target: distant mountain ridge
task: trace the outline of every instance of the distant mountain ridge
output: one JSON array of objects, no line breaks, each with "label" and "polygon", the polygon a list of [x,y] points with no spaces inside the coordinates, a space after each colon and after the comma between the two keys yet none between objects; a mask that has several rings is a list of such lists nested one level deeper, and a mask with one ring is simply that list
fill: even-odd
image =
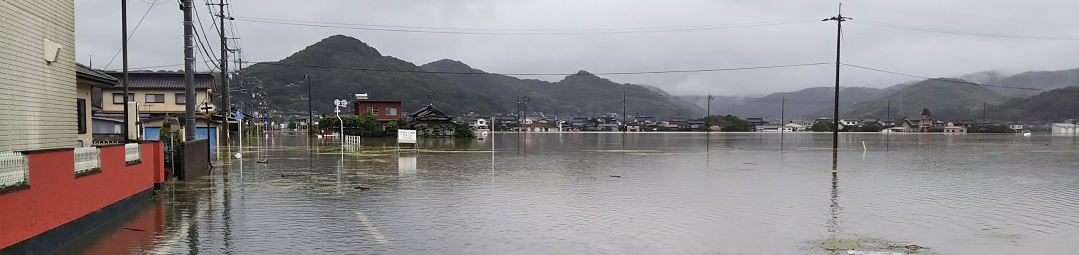
[{"label": "distant mountain ridge", "polygon": [[[378,51],[357,39],[342,35],[334,35],[324,39],[279,61],[255,64],[245,68],[244,74],[261,80],[269,97],[270,103],[277,108],[299,114],[307,111],[307,87],[304,76],[310,74],[311,80],[311,100],[314,111],[327,112],[333,110],[333,99],[352,99],[352,93],[368,93],[372,99],[399,99],[403,101],[403,114],[417,110],[423,105],[432,104],[449,113],[488,112],[505,111],[501,106],[490,102],[484,96],[435,74],[426,73],[416,65],[393,57],[381,55]],[[390,71],[371,71],[367,70],[394,70]]]},{"label": "distant mountain ridge", "polygon": [[[713,108],[713,114],[729,114],[741,117],[759,117],[776,120],[782,117],[789,119],[795,119],[799,118],[812,119],[823,117],[831,117],[831,110],[834,104],[834,87],[814,87],[791,92],[777,92],[759,98],[741,99],[742,103],[719,109]],[[851,87],[840,90],[841,98],[840,102],[841,108],[850,105],[879,96],[885,90],[876,88]],[[829,114],[823,114],[826,109]]]},{"label": "distant mountain ridge", "polygon": [[889,107],[892,115],[895,119],[901,119],[906,116],[916,116],[920,114],[922,109],[929,109],[935,118],[946,120],[971,120],[980,115],[983,104],[990,105],[997,105],[1005,101],[1005,97],[983,86],[971,85],[969,81],[951,78],[952,79],[933,79],[921,81],[877,98],[842,108],[840,117],[847,118],[866,118],[883,119],[888,117]]},{"label": "distant mountain ridge", "polygon": [[[488,96],[491,102],[503,108],[516,109],[517,97],[528,97],[528,111],[567,115],[595,115],[609,113],[623,113],[623,96],[625,96],[625,107],[627,115],[644,115],[670,117],[679,116],[696,117],[699,113],[678,98],[654,87],[631,84],[620,84],[598,76],[583,70],[555,82],[519,78],[486,72],[472,67],[460,61],[445,59],[425,64],[420,68],[436,73],[445,78],[472,90]],[[483,73],[478,75],[470,73]]]}]

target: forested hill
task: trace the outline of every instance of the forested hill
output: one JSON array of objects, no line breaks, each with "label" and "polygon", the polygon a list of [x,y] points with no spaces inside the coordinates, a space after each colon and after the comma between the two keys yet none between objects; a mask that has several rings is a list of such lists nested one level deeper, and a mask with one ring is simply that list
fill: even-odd
[{"label": "forested hill", "polygon": [[[498,74],[489,74],[456,60],[443,59],[421,66],[425,70],[434,72],[467,88],[488,96],[490,101],[503,108],[516,109],[517,97],[529,97],[528,111],[554,114],[575,115],[595,115],[607,113],[621,113],[623,109],[623,94],[626,98],[626,113],[630,115],[645,115],[667,117],[700,115],[692,109],[676,101],[679,99],[666,93],[660,93],[643,86],[631,84],[620,84],[584,71],[569,75],[557,82],[552,82],[530,79],[524,79]],[[479,75],[469,73],[485,73]]]},{"label": "forested hill", "polygon": [[404,101],[404,112],[414,111],[429,103],[448,113],[462,113],[475,112],[480,113],[501,112],[507,110],[501,105],[491,102],[487,97],[438,75],[425,72],[416,65],[393,57],[381,55],[378,51],[357,39],[341,35],[335,35],[324,39],[279,61],[254,64],[244,70],[244,75],[256,78],[262,82],[274,108],[296,112],[304,112],[307,108],[307,88],[304,82],[304,75],[311,74],[312,96],[315,111],[326,112],[333,110],[333,99],[353,99],[354,93],[368,93],[372,99],[396,99]]}]

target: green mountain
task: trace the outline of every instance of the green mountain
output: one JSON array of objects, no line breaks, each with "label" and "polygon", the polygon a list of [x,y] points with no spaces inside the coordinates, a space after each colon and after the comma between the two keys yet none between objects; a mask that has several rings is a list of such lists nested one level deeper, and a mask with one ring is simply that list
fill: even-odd
[{"label": "green mountain", "polygon": [[988,110],[989,119],[997,119],[1023,121],[1036,120],[1045,120],[1059,122],[1068,119],[1074,119],[1079,111],[1079,87],[1073,86],[1047,91],[1025,98],[1014,98],[1007,101],[999,107],[993,107]]},{"label": "green mountain", "polygon": [[[785,115],[786,119],[814,119],[822,117],[831,117],[834,104],[834,87],[814,87],[791,92],[783,92],[773,93],[760,98],[746,99],[744,103],[729,108],[717,110],[713,108],[713,113],[724,114],[729,114],[741,117],[762,117],[767,119],[776,120],[780,119],[781,115]],[[840,95],[840,102],[841,108],[856,104],[879,96],[883,91],[882,89],[858,87],[841,88]],[[783,106],[785,97],[785,111]]]},{"label": "green mountain", "polygon": [[626,99],[626,112],[631,115],[676,116],[696,116],[693,110],[677,102],[677,98],[664,92],[660,93],[643,86],[631,84],[620,84],[594,75],[585,71],[580,71],[557,82],[549,82],[531,79],[519,79],[515,77],[490,73],[475,69],[459,61],[445,59],[422,65],[423,70],[434,72],[467,88],[488,95],[489,102],[506,109],[517,109],[517,97],[529,97],[528,107],[530,112],[538,112],[568,115],[593,115],[609,113],[621,113],[623,109],[623,94]]},{"label": "green mountain", "polygon": [[696,114],[700,115],[704,115],[706,112],[706,106],[701,106],[694,103],[681,97],[675,96],[672,95],[660,88],[655,86],[640,84],[632,84],[634,85],[641,86],[666,97],[670,100],[691,110]]},{"label": "green mountain", "polygon": [[[1055,89],[1071,86],[1079,86],[1079,69],[1068,69],[1070,70],[1048,71],[1026,72],[1006,77],[993,84],[1012,87],[1033,88],[1046,90]],[[993,88],[993,90],[1007,96],[1029,96],[1041,92],[1034,90],[1024,90],[1004,88]]]},{"label": "green mountain", "polygon": [[436,74],[427,73],[414,64],[389,56],[383,56],[375,49],[357,39],[342,35],[335,35],[324,39],[280,61],[259,63],[244,69],[244,75],[254,77],[261,81],[274,108],[288,111],[293,114],[306,114],[308,89],[304,81],[305,74],[311,74],[311,96],[314,110],[320,112],[332,112],[334,99],[353,99],[355,93],[368,93],[371,99],[394,99],[403,101],[403,112],[412,112],[429,103],[448,113],[462,113],[475,112],[484,113],[506,111],[503,105],[493,103],[486,97]]},{"label": "green mountain", "polygon": [[1004,102],[1005,97],[983,86],[971,85],[968,81],[953,78],[949,79],[931,79],[912,84],[875,99],[858,103],[847,107],[841,107],[841,117],[848,118],[865,118],[886,119],[888,115],[889,103],[893,118],[898,120],[906,116],[915,116],[920,114],[922,109],[929,109],[934,118],[946,121],[980,119],[983,104],[998,105]]},{"label": "green mountain", "polygon": [[[722,109],[730,108],[746,102],[745,98],[741,97],[725,96],[713,95],[713,99],[711,102],[711,109],[713,113],[718,113]],[[678,96],[681,100],[695,105],[704,111],[706,111],[709,106],[708,97],[707,95],[682,95]]]}]

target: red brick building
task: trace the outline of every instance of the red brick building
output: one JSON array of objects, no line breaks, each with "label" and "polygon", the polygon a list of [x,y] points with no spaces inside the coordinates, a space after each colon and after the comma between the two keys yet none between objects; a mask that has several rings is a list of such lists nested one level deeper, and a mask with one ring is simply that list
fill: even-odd
[{"label": "red brick building", "polygon": [[380,122],[386,122],[394,120],[394,119],[403,118],[402,101],[398,100],[361,99],[351,101],[354,106],[354,114],[359,115],[366,113],[370,113]]}]

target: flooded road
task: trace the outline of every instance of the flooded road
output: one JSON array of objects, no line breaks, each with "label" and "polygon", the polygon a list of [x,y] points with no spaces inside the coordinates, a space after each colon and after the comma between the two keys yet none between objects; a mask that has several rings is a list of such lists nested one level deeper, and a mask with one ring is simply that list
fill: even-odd
[{"label": "flooded road", "polygon": [[160,197],[59,251],[64,254],[677,254],[846,254],[847,249],[929,254],[1072,254],[1079,249],[1079,149],[1070,137],[998,135],[924,135],[842,134],[838,170],[832,170],[831,134],[776,134],[631,133],[497,134],[484,140],[422,139],[414,151],[409,145],[398,152],[392,139],[364,139],[364,146],[342,145],[332,139],[310,140],[300,134],[278,133],[268,137],[245,139],[240,160],[221,157],[211,178],[194,182],[169,184]]}]

